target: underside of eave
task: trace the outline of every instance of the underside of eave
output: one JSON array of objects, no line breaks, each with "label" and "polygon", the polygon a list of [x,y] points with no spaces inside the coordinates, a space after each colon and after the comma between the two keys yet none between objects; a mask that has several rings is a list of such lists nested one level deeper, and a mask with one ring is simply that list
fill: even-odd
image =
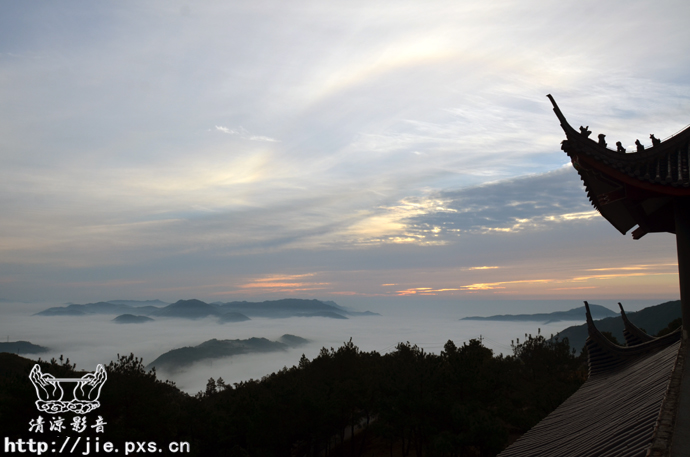
[{"label": "underside of eave", "polygon": [[625,234],[634,227],[639,226],[633,233],[633,238],[638,239],[648,233],[659,232],[675,233],[675,227],[672,204],[673,196],[664,194],[662,189],[653,190],[636,187],[634,181],[631,185],[629,177],[626,181],[620,181],[621,175],[613,170],[608,173],[606,167],[599,164],[595,169],[592,165],[591,159],[584,159],[580,156],[569,153],[574,166],[583,182],[588,198],[594,208],[617,229],[620,233]]},{"label": "underside of eave", "polygon": [[603,195],[610,195],[620,191],[625,198],[622,186],[613,185],[609,182],[603,180],[582,168],[578,168],[577,170],[580,177],[584,184],[587,196],[592,206],[622,234],[626,234],[630,229],[639,224],[629,212],[621,199],[610,202],[603,203],[599,197]]}]

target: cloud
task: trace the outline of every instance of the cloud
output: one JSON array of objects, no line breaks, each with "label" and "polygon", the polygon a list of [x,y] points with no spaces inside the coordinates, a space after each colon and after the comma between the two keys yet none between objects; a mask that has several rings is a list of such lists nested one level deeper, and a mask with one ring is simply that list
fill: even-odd
[{"label": "cloud", "polygon": [[247,130],[240,126],[238,129],[229,129],[228,127],[220,126],[215,125],[215,129],[226,134],[240,136],[238,137],[252,141],[278,142],[278,140],[264,136],[252,135]]},{"label": "cloud", "polygon": [[[422,197],[407,197],[394,206],[380,208],[375,218],[370,218],[368,222],[378,227],[379,234],[375,241],[392,243],[445,244],[460,236],[471,234],[478,235],[498,232],[507,234],[530,230],[544,230],[567,222],[592,220],[600,217],[587,200],[581,183],[574,169],[568,165],[552,172],[494,182],[458,190],[434,192]],[[397,229],[394,233],[380,233],[386,227]]]},{"label": "cloud", "polygon": [[462,289],[456,288],[446,288],[436,289],[429,287],[418,287],[399,291],[396,291],[396,295],[401,296],[417,295],[424,296],[434,296],[442,292],[449,292],[458,291]]},{"label": "cloud", "polygon": [[[317,275],[317,273],[304,273],[306,274],[286,275],[270,275],[267,277],[253,279],[249,282],[239,285],[236,292],[245,293],[249,291],[260,294],[270,294],[274,293],[279,294],[291,294],[309,291],[313,291],[329,289],[330,283],[324,282],[302,281],[306,278],[309,278]],[[215,295],[228,294],[228,291],[215,293]]]},{"label": "cloud", "polygon": [[518,284],[522,285],[527,284],[532,285],[537,284],[541,284],[553,282],[555,280],[549,279],[534,279],[532,280],[519,280],[505,281],[490,283],[480,283],[472,284],[461,286],[460,290],[466,290],[471,291],[482,290],[505,289],[507,285],[513,285]]},{"label": "cloud", "polygon": [[[596,289],[597,285],[585,286],[580,286],[576,283],[596,281],[617,282],[631,278],[637,278],[644,277],[648,279],[654,276],[668,276],[675,277],[677,274],[677,264],[669,263],[658,264],[623,266],[593,269],[584,269],[584,271],[602,271],[613,272],[608,274],[583,275],[583,276],[556,275],[545,278],[508,280],[495,282],[469,284],[460,286],[457,290],[468,291],[506,289],[515,286],[534,285],[538,286],[555,283],[560,284],[572,284],[572,286],[547,288],[550,290],[569,290]],[[645,270],[633,273],[627,272],[630,270]]]},{"label": "cloud", "polygon": [[602,268],[595,268],[587,269],[587,271],[615,271],[638,270],[647,270],[662,267],[677,267],[677,263],[667,263],[663,264],[657,264],[639,265],[625,266]]},{"label": "cloud", "polygon": [[[458,266],[457,274],[509,274],[506,264],[540,250],[540,241],[560,250],[557,233],[574,239],[587,232],[589,245],[612,249],[605,223],[590,207],[574,170],[560,167],[567,159],[558,146],[564,137],[545,95],[552,93],[571,122],[629,145],[653,132],[661,139],[684,127],[690,107],[690,44],[686,22],[690,4],[669,1],[586,3],[502,2],[500,8],[479,1],[406,4],[375,0],[325,4],[304,0],[282,4],[271,2],[208,2],[180,11],[179,5],[157,0],[143,4],[12,4],[0,18],[0,42],[8,44],[0,55],[0,161],[0,274],[17,279],[13,290],[36,291],[33,281],[45,284],[79,283],[98,267],[104,281],[109,274],[126,281],[129,274],[155,279],[148,290],[220,291],[226,286],[216,271],[242,272],[243,265],[253,265],[252,277],[331,270],[367,271],[341,287],[332,276],[313,281],[333,284],[333,292],[377,294],[381,284],[399,284],[400,291],[430,286],[435,291],[453,286],[416,284],[391,272],[409,265],[416,272]],[[166,282],[187,263],[210,268],[184,284]],[[501,280],[474,278],[461,284],[490,283]],[[245,276],[226,290],[253,282]],[[468,270],[481,264],[501,269]],[[376,287],[365,282],[362,278],[376,278]]]}]

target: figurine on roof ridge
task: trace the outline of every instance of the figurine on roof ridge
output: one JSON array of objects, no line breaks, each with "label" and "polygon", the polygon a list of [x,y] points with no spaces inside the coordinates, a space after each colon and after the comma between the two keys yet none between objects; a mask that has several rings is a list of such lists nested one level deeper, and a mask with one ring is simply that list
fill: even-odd
[{"label": "figurine on roof ridge", "polygon": [[645,148],[644,147],[639,140],[640,139],[636,139],[635,143],[637,147],[637,152],[643,152]]},{"label": "figurine on roof ridge", "polygon": [[608,146],[605,140],[605,134],[599,134],[598,136],[599,140],[598,144],[604,147]]}]

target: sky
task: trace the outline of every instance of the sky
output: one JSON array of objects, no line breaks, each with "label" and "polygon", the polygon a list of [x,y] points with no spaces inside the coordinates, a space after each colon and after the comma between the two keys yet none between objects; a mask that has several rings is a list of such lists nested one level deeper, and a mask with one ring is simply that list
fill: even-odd
[{"label": "sky", "polygon": [[637,139],[650,146],[649,133],[665,139],[690,123],[690,3],[683,1],[376,1],[212,1],[196,3],[170,0],[142,2],[0,2],[0,299],[12,301],[66,301],[78,303],[118,299],[197,299],[213,301],[319,298],[362,307],[371,302],[422,303],[428,301],[461,304],[469,300],[662,300],[679,298],[674,235],[653,233],[637,241],[618,232],[592,208],[577,174],[560,148],[564,135],[545,94],[552,94],[573,126],[583,125],[631,148]]}]

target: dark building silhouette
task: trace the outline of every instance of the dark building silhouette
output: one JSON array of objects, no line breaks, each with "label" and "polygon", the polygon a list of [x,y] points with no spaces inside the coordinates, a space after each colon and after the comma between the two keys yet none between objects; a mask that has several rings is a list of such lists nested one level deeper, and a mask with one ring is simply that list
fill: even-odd
[{"label": "dark building silhouette", "polygon": [[582,180],[591,203],[622,235],[634,228],[632,235],[637,240],[649,233],[667,232],[676,234],[683,327],[674,332],[659,338],[652,337],[629,322],[621,305],[626,347],[613,344],[597,330],[587,305],[589,378],[581,388],[553,412],[499,455],[503,457],[516,456],[672,456],[690,456],[690,362],[686,362],[690,311],[690,127],[663,141],[658,141],[652,134],[653,147],[646,149],[637,141],[637,153],[621,154],[620,141],[616,151],[607,148],[603,133],[598,135],[599,142],[591,141],[587,128],[577,131],[569,125],[552,96],[548,95],[567,138],[562,143],[562,149],[569,157]]}]

